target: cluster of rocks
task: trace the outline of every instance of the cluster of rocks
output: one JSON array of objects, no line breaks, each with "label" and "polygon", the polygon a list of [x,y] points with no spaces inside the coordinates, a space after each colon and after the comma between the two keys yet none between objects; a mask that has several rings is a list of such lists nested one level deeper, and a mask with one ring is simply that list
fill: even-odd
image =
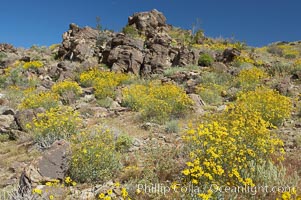
[{"label": "cluster of rocks", "polygon": [[[141,37],[132,37],[128,34],[120,33],[115,34],[109,32],[105,32],[87,27],[81,28],[74,24],[71,24],[69,30],[63,34],[63,41],[58,54],[59,58],[82,62],[86,60],[93,59],[105,64],[109,66],[113,71],[122,72],[128,72],[140,75],[148,75],[154,73],[160,73],[165,69],[174,66],[178,66],[197,65],[201,51],[199,50],[186,47],[184,45],[178,46],[171,45],[172,39],[168,32],[173,28],[166,23],[166,18],[162,13],[156,10],[148,12],[141,12],[129,17],[127,26],[130,26],[138,32]],[[230,62],[236,56],[240,54],[238,50],[228,49],[216,59],[222,62]]]}]

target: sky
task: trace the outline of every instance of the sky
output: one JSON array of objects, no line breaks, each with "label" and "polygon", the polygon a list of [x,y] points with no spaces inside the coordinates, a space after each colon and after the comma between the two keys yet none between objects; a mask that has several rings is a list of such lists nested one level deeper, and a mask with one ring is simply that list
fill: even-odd
[{"label": "sky", "polygon": [[75,23],[81,26],[87,26],[96,27],[96,18],[98,15],[101,19],[101,25],[105,28],[116,31],[120,31],[126,25],[128,17],[136,12],[147,11],[154,9],[158,10],[166,16],[168,24],[185,29],[191,29],[193,23],[199,19],[200,23],[200,28],[204,30],[206,36],[213,37],[233,38],[246,43],[251,46],[263,46],[276,41],[294,41],[301,40],[301,16],[300,12],[301,4],[301,0],[2,0],[0,6],[0,43],[10,43],[17,47],[23,47],[28,48],[33,45],[44,46],[48,46],[52,44],[61,43],[62,39],[62,34],[67,31],[70,23]]}]

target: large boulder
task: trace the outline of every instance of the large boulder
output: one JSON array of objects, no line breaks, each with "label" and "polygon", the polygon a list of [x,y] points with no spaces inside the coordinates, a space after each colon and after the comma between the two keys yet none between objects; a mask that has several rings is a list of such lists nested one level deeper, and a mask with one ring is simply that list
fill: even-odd
[{"label": "large boulder", "polygon": [[68,162],[70,159],[70,144],[64,140],[60,140],[55,142],[49,149],[44,152],[42,156],[34,160],[30,165],[26,167],[22,173],[19,184],[20,188],[19,192],[22,194],[26,194],[26,193],[31,191],[31,189],[42,183],[54,180],[55,179],[59,180],[63,180],[67,173],[69,166]]},{"label": "large boulder", "polygon": [[225,49],[223,53],[221,54],[223,55],[218,56],[217,60],[221,62],[227,63],[231,62],[236,58],[234,57],[240,56],[241,52],[241,51],[235,48],[229,48]]},{"label": "large boulder", "polygon": [[0,52],[12,53],[16,53],[17,50],[16,49],[13,45],[5,43],[1,43],[0,46]]},{"label": "large boulder", "polygon": [[[109,40],[109,36],[105,33],[95,29],[88,27],[81,28],[75,24],[69,24],[69,30],[63,34],[63,40],[58,52],[58,57],[61,58],[70,60],[74,61],[78,61],[82,62],[87,59],[94,56],[97,57],[101,57],[101,52],[103,47],[108,40]],[[101,40],[101,44],[99,43]]]},{"label": "large boulder", "polygon": [[170,48],[159,44],[154,43],[149,45],[148,49],[145,50],[146,54],[145,55],[143,66],[141,70],[141,74],[143,75],[147,75],[151,73],[160,73],[165,69],[169,67],[171,67],[173,59],[177,53]]},{"label": "large boulder", "polygon": [[193,65],[197,65],[199,57],[199,53],[200,53],[198,50],[194,49],[191,50],[187,48],[182,48],[178,53],[173,62],[173,66],[182,66]]},{"label": "large boulder", "polygon": [[128,18],[128,25],[133,25],[138,29],[140,33],[149,33],[154,32],[157,27],[161,27],[166,25],[166,17],[160,12],[155,9],[148,12],[142,12],[136,13]]},{"label": "large boulder", "polygon": [[129,38],[121,34],[120,33],[117,37],[112,40],[111,45],[112,49],[108,51],[108,55],[104,58],[104,62],[111,67],[111,70],[117,72],[129,72],[138,75],[140,74],[140,69],[143,62],[143,52],[142,54],[143,46],[144,42],[138,39]]},{"label": "large boulder", "polygon": [[5,133],[13,126],[14,122],[14,116],[12,115],[0,115],[0,133],[3,132]]}]

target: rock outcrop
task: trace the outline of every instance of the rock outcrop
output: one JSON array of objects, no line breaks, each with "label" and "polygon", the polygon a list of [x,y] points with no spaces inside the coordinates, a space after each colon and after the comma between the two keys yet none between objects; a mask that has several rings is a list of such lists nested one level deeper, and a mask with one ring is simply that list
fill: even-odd
[{"label": "rock outcrop", "polygon": [[130,38],[126,36],[123,34],[118,34],[117,37],[112,39],[111,44],[111,48],[108,52],[108,56],[107,57],[104,61],[107,65],[111,67],[112,71],[121,72],[130,72],[139,75],[141,66],[143,62],[143,52],[142,54],[144,42],[142,40]]},{"label": "rock outcrop", "polygon": [[[119,33],[117,34],[101,31],[88,27],[81,28],[74,24],[70,24],[69,30],[63,34],[63,39],[61,47],[59,48],[58,57],[69,60],[82,62],[85,60],[94,59],[109,66],[112,71],[131,73],[138,75],[144,75],[146,76],[153,73],[161,73],[163,70],[172,66],[183,66],[196,64],[200,53],[196,50],[192,50],[187,48],[180,48],[171,45],[172,39],[168,33],[171,28],[172,27],[166,24],[166,17],[160,12],[156,10],[151,10],[153,11],[136,13],[132,16],[129,17],[127,26],[131,26],[138,31],[139,35],[135,36],[128,34]],[[101,44],[98,43],[101,39]]]},{"label": "rock outcrop", "polygon": [[73,23],[69,25],[69,30],[62,35],[63,39],[62,44],[58,52],[58,57],[61,58],[70,60],[74,61],[78,61],[82,62],[92,57],[101,57],[102,48],[105,43],[109,40],[107,35],[97,30],[90,27],[86,27],[82,28]]},{"label": "rock outcrop", "polygon": [[154,32],[157,28],[162,27],[166,25],[166,17],[160,12],[155,9],[149,12],[142,12],[136,13],[128,18],[128,25],[134,25],[136,29],[138,29],[140,33],[145,34],[147,34],[146,35]]}]

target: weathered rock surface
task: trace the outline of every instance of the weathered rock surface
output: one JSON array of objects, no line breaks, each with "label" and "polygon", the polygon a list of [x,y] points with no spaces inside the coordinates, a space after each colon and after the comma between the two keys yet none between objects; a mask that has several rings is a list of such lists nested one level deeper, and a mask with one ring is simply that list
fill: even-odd
[{"label": "weathered rock surface", "polygon": [[30,165],[26,167],[22,173],[20,180],[20,192],[27,193],[32,188],[38,185],[38,184],[53,180],[54,179],[63,180],[68,170],[68,164],[70,152],[70,144],[64,140],[60,140],[55,142],[50,148],[46,150],[42,156],[34,160]]},{"label": "weathered rock surface", "polygon": [[[78,61],[82,62],[87,59],[94,56],[99,57],[101,52],[102,45],[106,43],[107,40],[108,42],[108,37],[106,34],[102,34],[97,30],[90,27],[86,27],[82,28],[73,23],[69,25],[69,30],[63,34],[63,41],[61,46],[59,49],[58,53],[58,57],[61,58],[70,60],[74,61]],[[103,40],[100,45],[100,40]]]},{"label": "weathered rock surface", "polygon": [[15,47],[14,49],[14,46],[10,44],[5,43],[1,43],[0,46],[0,52],[15,53],[17,51]]},{"label": "weathered rock surface", "polygon": [[241,54],[240,50],[239,50],[235,48],[227,48],[229,49],[225,49],[223,53],[221,54],[223,55],[218,56],[217,60],[221,62],[228,63],[233,61],[235,57],[239,56]]},{"label": "weathered rock surface", "polygon": [[153,32],[158,27],[165,26],[166,24],[166,17],[160,12],[155,9],[149,12],[144,12],[136,13],[128,18],[128,24],[130,25],[134,25],[140,32],[141,33]]},{"label": "weathered rock surface", "polygon": [[31,121],[36,117],[38,113],[43,113],[45,110],[43,108],[40,108],[36,109],[31,109],[21,110],[16,113],[14,117],[15,117],[16,122],[20,128],[22,130],[26,130],[26,124],[30,121]]},{"label": "weathered rock surface", "polygon": [[143,47],[143,41],[141,40],[129,38],[121,34],[120,33],[117,37],[112,40],[112,48],[108,54],[107,60],[103,61],[108,64],[111,67],[112,71],[119,72],[130,72],[139,75],[141,66],[143,62],[143,55],[142,51]]}]

